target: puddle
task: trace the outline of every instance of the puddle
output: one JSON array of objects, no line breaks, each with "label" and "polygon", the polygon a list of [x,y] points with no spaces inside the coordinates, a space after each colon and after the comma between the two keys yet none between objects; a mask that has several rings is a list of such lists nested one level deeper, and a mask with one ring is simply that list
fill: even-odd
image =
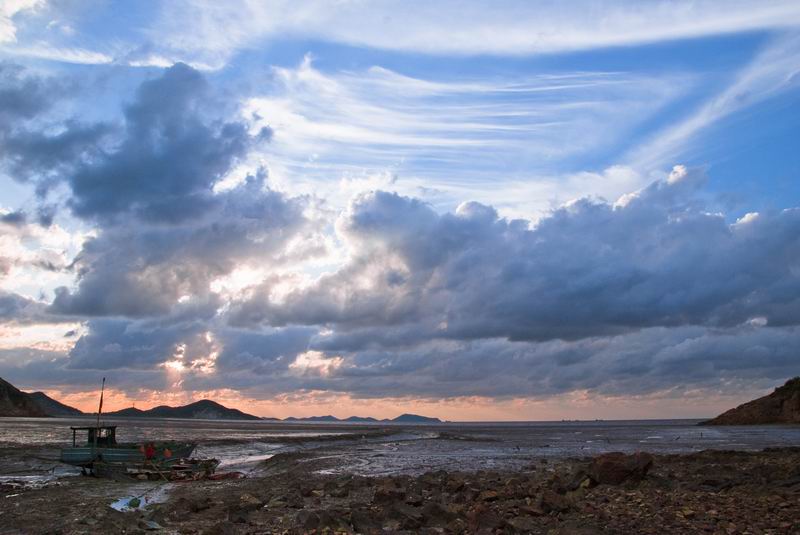
[{"label": "puddle", "polygon": [[139,510],[143,510],[150,505],[158,503],[164,503],[167,499],[169,491],[173,486],[164,484],[148,490],[141,494],[133,496],[127,496],[112,503],[109,507],[121,512],[130,512]]}]

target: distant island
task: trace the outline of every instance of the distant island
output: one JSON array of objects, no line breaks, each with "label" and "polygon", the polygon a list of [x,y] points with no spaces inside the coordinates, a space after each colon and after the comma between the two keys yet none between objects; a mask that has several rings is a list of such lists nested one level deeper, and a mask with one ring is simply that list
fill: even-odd
[{"label": "distant island", "polygon": [[[212,400],[201,400],[182,406],[173,407],[164,405],[145,410],[132,407],[105,413],[105,417],[138,418],[172,418],[191,419],[308,422],[395,423],[420,424],[425,423],[442,423],[441,419],[411,414],[404,414],[392,419],[381,419],[353,416],[341,419],[331,415],[306,417],[289,417],[282,420],[277,418],[263,418],[235,409],[226,407]],[[23,392],[0,377],[0,417],[78,417],[91,415],[53,399],[42,392]]]},{"label": "distant island", "polygon": [[[347,418],[341,419],[331,415],[321,416],[314,416],[301,418],[295,417],[288,417],[281,421],[294,422],[340,422],[363,423],[407,423],[411,424],[418,423],[444,423],[439,418],[422,416],[414,414],[410,414],[406,413],[392,419],[378,419],[371,417],[365,417],[351,416]],[[269,419],[278,421],[278,419],[272,418],[267,418]]]},{"label": "distant island", "polygon": [[729,410],[710,420],[701,423],[700,425],[748,425],[771,424],[795,424],[800,423],[800,375],[788,381],[782,386],[775,389],[772,393]]}]

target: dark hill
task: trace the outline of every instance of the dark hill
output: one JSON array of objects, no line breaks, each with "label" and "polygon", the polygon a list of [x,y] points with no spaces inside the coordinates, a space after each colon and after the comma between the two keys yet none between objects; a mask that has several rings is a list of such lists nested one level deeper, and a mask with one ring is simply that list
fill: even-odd
[{"label": "dark hill", "polygon": [[713,419],[702,423],[701,425],[744,425],[800,423],[800,377],[796,377],[786,382],[783,386],[776,388],[774,392],[768,395],[746,403],[727,411]]},{"label": "dark hill", "polygon": [[29,394],[23,392],[4,380],[0,378],[0,416],[33,417],[42,417],[47,416],[46,412],[31,398]]},{"label": "dark hill", "polygon": [[295,421],[318,422],[337,422],[341,420],[331,415],[326,415],[324,416],[316,416],[297,418],[299,417],[288,417],[284,420],[290,422]]},{"label": "dark hill", "polygon": [[133,408],[107,413],[106,416],[113,417],[170,418],[197,419],[249,420],[260,420],[261,418],[248,414],[236,409],[229,408],[210,400],[202,400],[183,406],[176,407],[166,406],[158,406],[148,410],[142,410]]},{"label": "dark hill", "polygon": [[403,423],[441,423],[441,420],[437,418],[428,417],[412,414],[403,414],[391,420],[392,422]]},{"label": "dark hill", "polygon": [[349,422],[368,423],[374,423],[380,421],[375,418],[371,417],[370,417],[351,416],[341,421]]},{"label": "dark hill", "polygon": [[411,424],[416,423],[442,423],[441,419],[409,414],[404,414],[393,419],[384,419],[380,420],[370,417],[351,416],[345,419],[341,419],[331,415],[304,417],[287,417],[283,421],[292,422],[340,422],[363,423],[407,423]]},{"label": "dark hill", "polygon": [[75,408],[62,403],[48,396],[42,392],[27,393],[28,398],[32,400],[37,405],[49,416],[63,417],[76,416],[81,416],[85,414],[83,412]]}]

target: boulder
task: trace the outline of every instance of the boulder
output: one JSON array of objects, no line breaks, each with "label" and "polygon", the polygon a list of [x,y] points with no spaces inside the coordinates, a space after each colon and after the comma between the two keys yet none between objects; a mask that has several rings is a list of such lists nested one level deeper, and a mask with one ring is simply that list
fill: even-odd
[{"label": "boulder", "polygon": [[467,513],[467,518],[469,531],[474,532],[485,532],[492,533],[496,530],[504,528],[506,522],[497,512],[485,505],[480,504]]},{"label": "boulder", "polygon": [[597,456],[592,461],[587,471],[588,476],[594,485],[602,484],[617,485],[627,481],[641,481],[646,475],[653,463],[653,456],[645,452],[639,452],[629,455],[619,452],[612,452]]},{"label": "boulder", "polygon": [[569,510],[571,505],[569,500],[564,496],[553,491],[554,490],[547,489],[542,494],[539,501],[539,504],[542,510],[546,512],[565,512]]},{"label": "boulder", "polygon": [[320,519],[318,514],[312,511],[304,510],[300,510],[297,514],[295,518],[296,523],[304,529],[307,530],[312,530],[317,528],[320,522]]},{"label": "boulder", "polygon": [[378,531],[380,531],[381,525],[373,512],[368,509],[364,508],[351,511],[350,519],[353,529],[358,533],[372,533]]}]

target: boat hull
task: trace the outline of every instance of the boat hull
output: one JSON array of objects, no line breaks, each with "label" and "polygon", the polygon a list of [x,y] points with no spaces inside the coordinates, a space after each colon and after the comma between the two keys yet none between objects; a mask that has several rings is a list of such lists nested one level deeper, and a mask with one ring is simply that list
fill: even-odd
[{"label": "boat hull", "polygon": [[[145,461],[145,456],[139,445],[127,444],[121,444],[111,447],[98,447],[86,446],[62,448],[60,458],[61,462],[84,468],[90,468],[94,462],[99,461],[110,463],[141,463]],[[190,457],[196,446],[194,443],[171,443],[155,443],[155,454],[151,460],[160,464],[175,462],[181,459]]]}]

